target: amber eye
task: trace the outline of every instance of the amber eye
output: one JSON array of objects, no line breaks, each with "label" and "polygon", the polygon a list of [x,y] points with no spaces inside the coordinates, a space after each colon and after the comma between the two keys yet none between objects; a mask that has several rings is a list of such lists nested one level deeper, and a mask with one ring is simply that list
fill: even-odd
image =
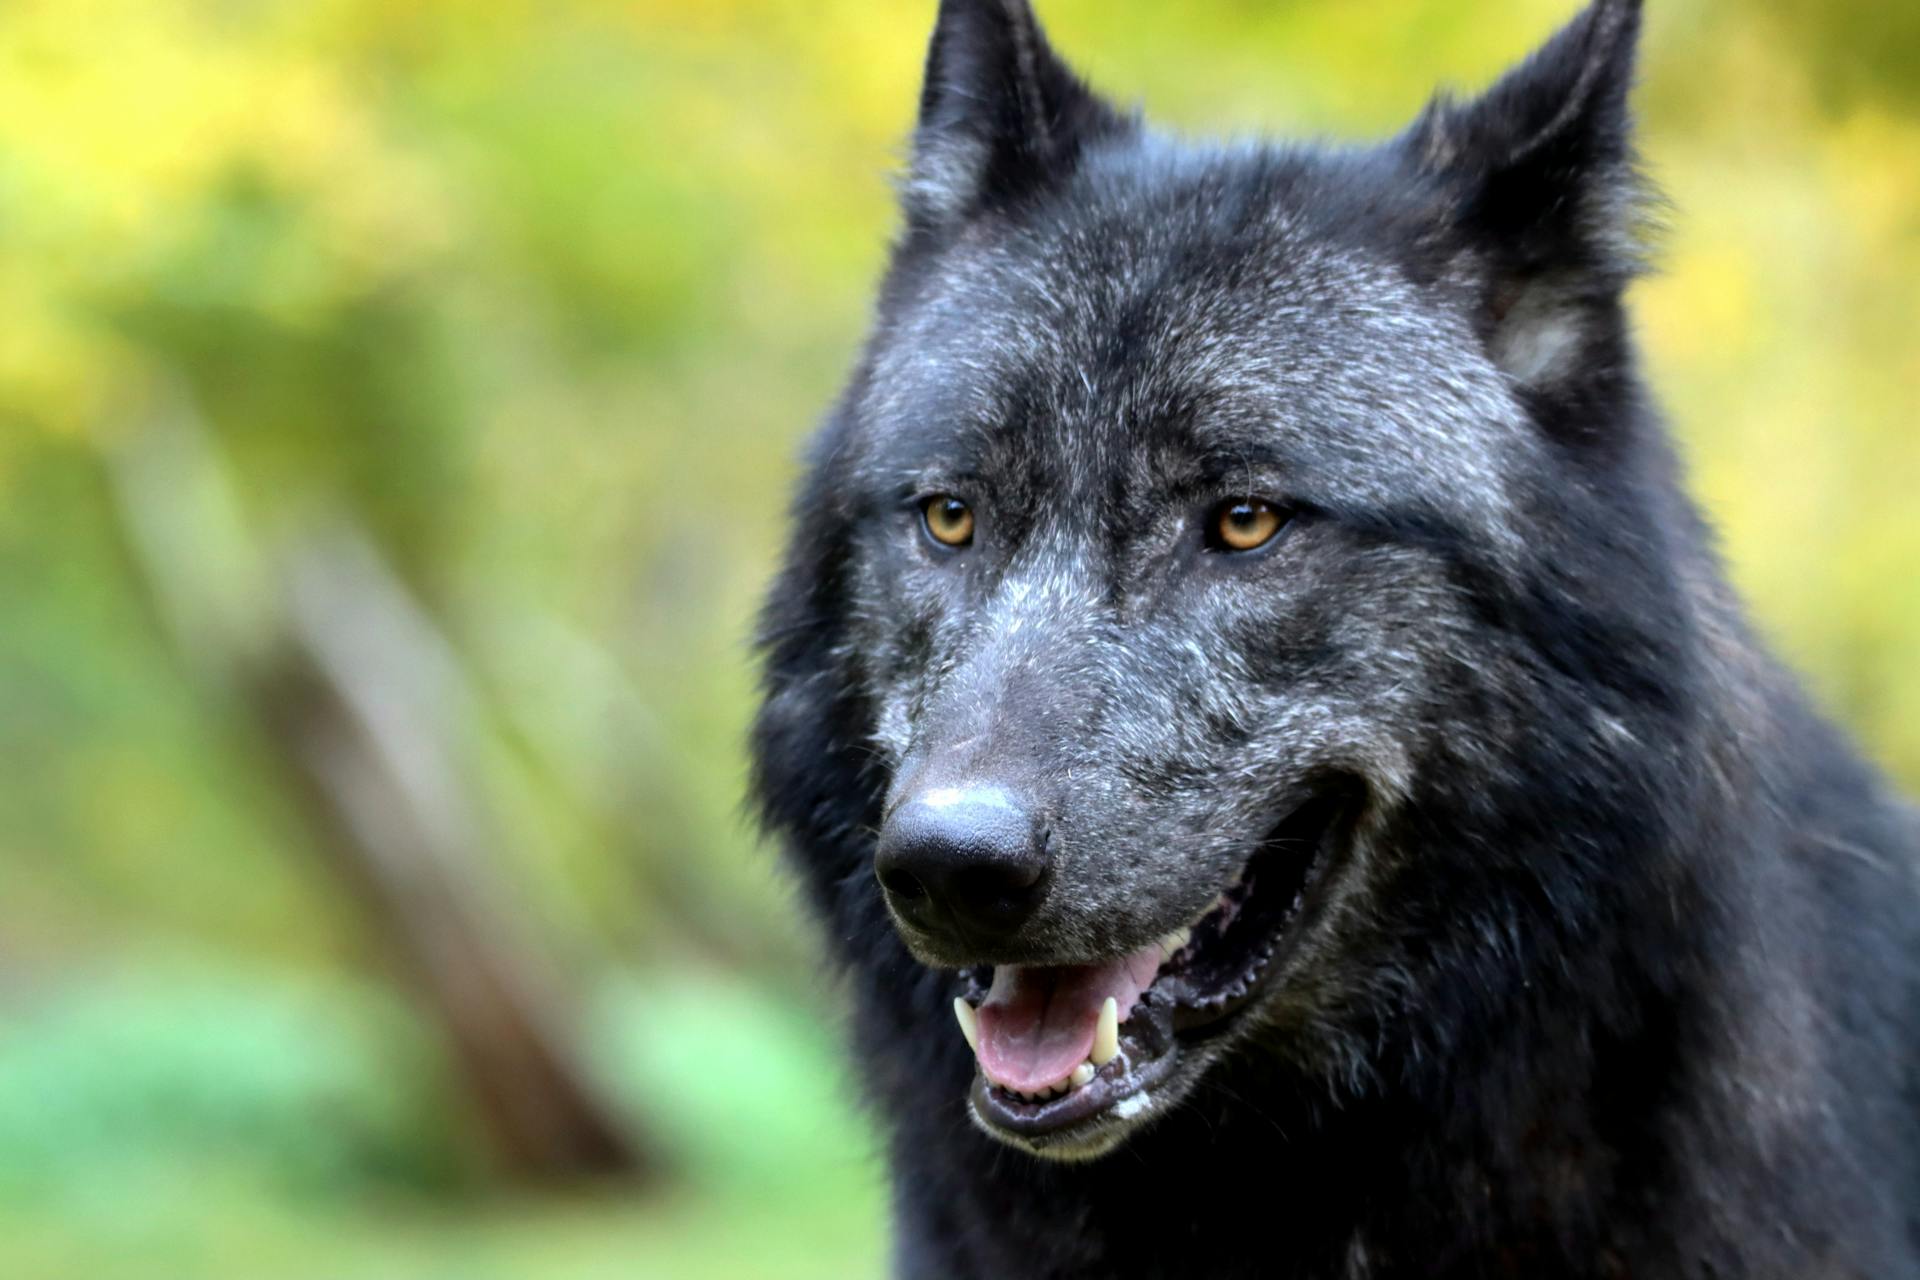
[{"label": "amber eye", "polygon": [[922,508],[923,518],[927,532],[937,543],[950,548],[963,547],[971,543],[975,526],[973,513],[966,503],[948,495],[936,495],[925,502]]},{"label": "amber eye", "polygon": [[1241,552],[1256,550],[1268,543],[1287,525],[1287,515],[1279,508],[1262,500],[1248,499],[1229,502],[1216,508],[1211,518],[1208,534],[1210,544],[1219,550]]}]

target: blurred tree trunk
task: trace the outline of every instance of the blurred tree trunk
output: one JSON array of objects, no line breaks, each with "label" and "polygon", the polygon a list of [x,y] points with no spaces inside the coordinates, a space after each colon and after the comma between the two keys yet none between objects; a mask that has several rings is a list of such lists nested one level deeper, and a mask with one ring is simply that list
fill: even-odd
[{"label": "blurred tree trunk", "polygon": [[177,648],[206,684],[246,709],[297,797],[325,853],[441,1025],[493,1145],[511,1173],[537,1179],[640,1173],[650,1167],[632,1131],[611,1108],[581,1060],[561,983],[526,936],[495,877],[495,844],[467,776],[470,743],[484,727],[458,659],[364,536],[340,524],[301,539],[271,559],[255,555],[212,441],[185,415],[144,431],[109,458],[112,480],[137,562]]}]

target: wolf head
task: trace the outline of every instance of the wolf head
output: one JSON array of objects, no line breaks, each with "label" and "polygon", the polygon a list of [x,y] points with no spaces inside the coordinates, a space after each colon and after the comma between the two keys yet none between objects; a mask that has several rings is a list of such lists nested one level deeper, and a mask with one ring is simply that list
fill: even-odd
[{"label": "wolf head", "polygon": [[1437,100],[1404,134],[1373,147],[1194,146],[1163,136],[1097,98],[1052,51],[1024,0],[943,0],[928,61],[900,238],[865,354],[814,447],[791,554],[763,618],[767,697],[755,730],[756,788],[768,822],[788,836],[843,956],[871,981],[870,1039],[929,1037],[949,998],[978,1061],[970,1112],[992,1135],[1053,1157],[1097,1156],[1189,1094],[1223,1057],[1259,1057],[1309,1080],[1349,1082],[1429,1058],[1544,991],[1530,965],[1573,948],[1620,894],[1662,891],[1629,864],[1680,816],[1645,761],[1684,749],[1676,690],[1691,677],[1692,631],[1674,568],[1698,560],[1660,435],[1641,404],[1620,297],[1641,263],[1628,105],[1639,4],[1601,0],[1477,101]]}]

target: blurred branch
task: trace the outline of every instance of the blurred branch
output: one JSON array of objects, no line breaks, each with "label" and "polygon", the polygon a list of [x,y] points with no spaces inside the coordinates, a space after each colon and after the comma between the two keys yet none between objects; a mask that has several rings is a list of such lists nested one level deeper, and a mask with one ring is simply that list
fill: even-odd
[{"label": "blurred branch", "polygon": [[441,1024],[495,1146],[512,1171],[543,1178],[642,1171],[646,1163],[634,1136],[606,1102],[579,1056],[559,980],[523,933],[494,876],[492,842],[466,777],[462,747],[483,729],[459,659],[363,534],[338,520],[270,555],[254,551],[216,446],[185,408],[141,431],[107,457],[114,491],[139,569],[176,648],[212,693],[242,707],[260,728],[336,871],[368,911]]}]

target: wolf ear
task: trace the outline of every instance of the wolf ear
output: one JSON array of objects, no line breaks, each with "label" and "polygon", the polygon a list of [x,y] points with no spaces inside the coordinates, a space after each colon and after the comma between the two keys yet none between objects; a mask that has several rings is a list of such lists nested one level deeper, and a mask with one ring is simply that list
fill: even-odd
[{"label": "wolf ear", "polygon": [[1079,153],[1089,141],[1131,129],[1134,124],[1100,100],[1052,51],[1026,0],[942,0],[927,60],[911,170],[904,192],[910,222],[922,229],[955,223],[983,209],[1005,205],[1070,171]]},{"label": "wolf ear", "polygon": [[1596,0],[1572,23],[1479,99],[1465,105],[1438,98],[1401,141],[1414,165],[1437,180],[1454,245],[1464,244],[1479,270],[1471,273],[1482,287],[1481,324],[1490,354],[1523,390],[1579,395],[1575,374],[1619,362],[1625,341],[1617,303],[1625,286],[1643,267],[1639,238],[1646,194],[1636,174],[1629,101],[1642,8],[1640,0]]}]

